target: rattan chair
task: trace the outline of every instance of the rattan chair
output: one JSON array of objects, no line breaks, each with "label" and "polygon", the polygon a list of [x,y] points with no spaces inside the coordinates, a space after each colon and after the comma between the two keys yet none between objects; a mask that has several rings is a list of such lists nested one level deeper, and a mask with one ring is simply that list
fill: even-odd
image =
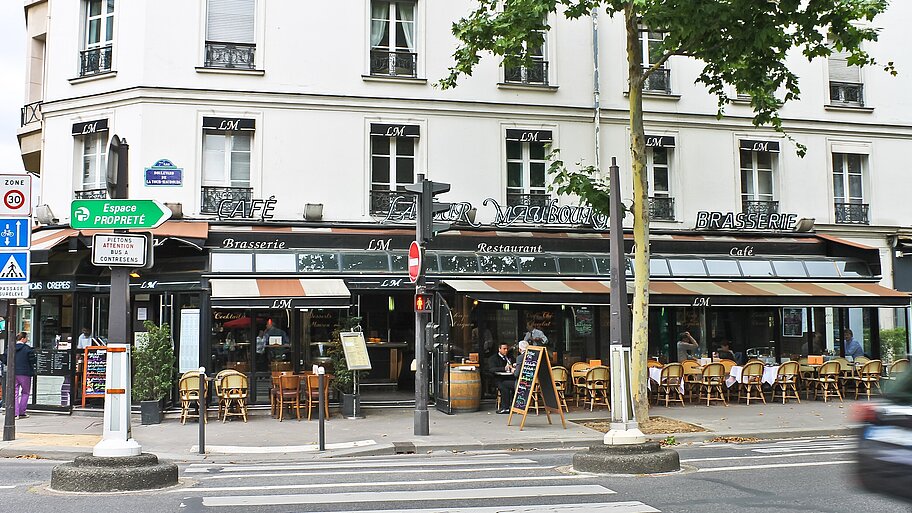
[{"label": "rattan chair", "polygon": [[725,367],[719,362],[707,364],[703,369],[702,374],[701,389],[699,399],[701,402],[705,399],[709,407],[712,401],[721,401],[727,406],[727,401],[725,397],[725,381],[728,375],[725,371]]},{"label": "rattan chair", "polygon": [[581,373],[582,369],[588,369],[589,367],[588,362],[576,362],[571,365],[571,376],[573,387],[573,392],[577,408],[579,406],[580,398],[586,399],[588,393],[585,386],[586,379],[585,374]]},{"label": "rattan chair", "polygon": [[[220,391],[219,397],[220,403],[224,405],[224,410],[222,421],[225,422],[231,416],[239,416],[243,418],[244,422],[247,422],[247,403],[249,384],[247,376],[238,372],[233,372],[223,376],[219,387]],[[232,411],[234,407],[236,411]]]},{"label": "rattan chair", "polygon": [[230,374],[239,374],[241,373],[233,369],[225,369],[217,373],[213,381],[213,392],[218,401],[217,419],[221,419],[225,405],[225,400],[223,397],[223,383],[224,377]]},{"label": "rattan chair", "polygon": [[731,371],[732,368],[738,364],[734,361],[729,359],[721,359],[718,363],[722,364],[725,370],[726,376],[730,375]]},{"label": "rattan chair", "polygon": [[647,368],[663,368],[663,364],[660,362],[655,360],[649,359],[647,361]]},{"label": "rattan chair", "polygon": [[[202,399],[200,396],[199,371],[190,371],[181,376],[179,383],[179,396],[181,404],[181,413],[180,418],[181,424],[184,424],[188,418],[198,418],[202,417],[204,424],[207,420],[205,398],[207,389],[207,385],[204,381]],[[198,409],[198,414],[191,414],[190,409],[195,401]]]},{"label": "rattan chair", "polygon": [[781,393],[783,405],[788,399],[795,398],[800,405],[800,398],[798,392],[798,386],[800,378],[800,366],[798,362],[794,361],[784,363],[780,366],[777,372],[776,380],[773,385],[772,390],[771,401],[775,401],[777,391]]},{"label": "rattan chair", "polygon": [[302,376],[290,374],[292,375],[283,375],[278,378],[279,382],[279,390],[277,394],[277,400],[278,416],[280,423],[283,419],[285,407],[294,408],[296,412],[297,420],[301,419],[300,411],[301,381]]},{"label": "rattan chair", "polygon": [[762,380],[764,369],[764,364],[758,360],[754,360],[749,362],[742,368],[741,381],[739,388],[738,399],[739,403],[743,397],[746,401],[749,406],[751,399],[755,400],[760,399],[765,405],[766,401],[762,388]]},{"label": "rattan chair", "polygon": [[870,360],[859,369],[858,374],[855,378],[855,399],[857,400],[861,386],[865,388],[865,394],[868,400],[870,400],[872,388],[876,388],[882,394],[880,382],[883,372],[883,365],[881,360]]},{"label": "rattan chair", "polygon": [[689,401],[693,402],[694,391],[696,391],[698,396],[702,385],[702,371],[699,364],[696,360],[685,360],[680,364],[683,366],[684,372],[685,393],[687,393],[689,397]]},{"label": "rattan chair", "polygon": [[563,408],[565,412],[569,412],[569,408],[566,401],[565,393],[568,388],[570,374],[567,368],[562,366],[554,366],[551,370],[561,407]]},{"label": "rattan chair", "polygon": [[667,407],[670,401],[680,401],[681,405],[685,405],[682,392],[682,387],[684,380],[684,371],[683,366],[679,363],[669,363],[662,368],[660,379],[658,385],[658,391],[656,397],[656,403],[660,402],[664,394],[665,406]]},{"label": "rattan chair", "polygon": [[590,403],[590,411],[593,411],[596,403],[606,406],[610,409],[609,392],[610,375],[608,366],[597,366],[589,370],[586,375],[586,381],[585,385],[588,399]]},{"label": "rattan chair", "polygon": [[828,398],[835,395],[842,403],[843,397],[840,390],[841,370],[840,361],[833,360],[823,364],[818,370],[818,376],[809,380],[815,385],[814,398],[815,400],[821,391],[825,402],[827,402]]},{"label": "rattan chair", "polygon": [[910,360],[905,358],[894,361],[889,368],[889,379],[894,380],[900,375],[908,370],[910,366]]}]

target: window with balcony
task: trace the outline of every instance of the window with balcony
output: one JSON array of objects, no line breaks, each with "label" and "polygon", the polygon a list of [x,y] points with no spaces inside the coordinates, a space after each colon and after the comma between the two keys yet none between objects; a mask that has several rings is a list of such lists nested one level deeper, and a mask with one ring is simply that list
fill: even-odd
[{"label": "window with balcony", "polygon": [[549,83],[549,63],[547,59],[548,54],[547,43],[547,32],[540,32],[543,40],[540,45],[527,46],[527,52],[530,62],[524,65],[504,66],[504,82],[510,84],[542,85],[547,86]]},{"label": "window with balcony", "polygon": [[833,162],[833,179],[835,218],[837,223],[856,224],[869,224],[868,210],[869,206],[865,201],[863,183],[866,155],[834,152],[832,156]]},{"label": "window with balcony", "polygon": [[103,199],[107,198],[106,181],[107,130],[76,137],[77,143],[81,149],[81,189],[73,191],[76,199]]},{"label": "window with balcony", "polygon": [[506,140],[506,160],[507,178],[506,199],[509,206],[525,205],[542,207],[548,204],[550,197],[547,191],[546,179],[547,157],[547,147],[552,139],[550,131],[538,130],[520,130],[508,129]]},{"label": "window with balcony", "polygon": [[671,157],[675,142],[675,138],[670,136],[646,136],[647,149],[646,154],[649,190],[649,200],[650,218],[657,220],[675,220],[675,210],[671,187]]},{"label": "window with balcony", "polygon": [[742,212],[763,214],[778,213],[779,205],[776,199],[774,182],[778,148],[778,142],[770,141],[753,141],[741,140],[740,145],[740,165]]},{"label": "window with balcony", "polygon": [[[665,36],[664,32],[659,32],[651,31],[642,27],[639,33],[640,44],[638,48],[641,61],[644,71],[649,69],[660,60],[664,53],[662,46]],[[654,93],[671,94],[670,79],[670,70],[667,65],[667,60],[647,78],[643,86],[643,92]]]},{"label": "window with balcony", "polygon": [[111,71],[112,67],[113,46],[114,40],[114,18],[115,0],[85,0],[85,19],[83,48],[79,57],[79,76],[84,77],[103,73]]},{"label": "window with balcony", "polygon": [[375,214],[390,214],[392,208],[395,213],[409,210],[414,202],[411,194],[404,191],[404,186],[415,183],[416,153],[417,143],[420,132],[419,127],[414,125],[404,125],[371,123],[370,134],[371,168],[370,213]]},{"label": "window with balcony", "polygon": [[251,184],[251,161],[254,120],[250,119],[208,118],[204,119],[202,149],[201,213],[217,213],[219,205],[223,200],[233,201],[250,201],[253,191]]},{"label": "window with balcony", "polygon": [[862,71],[860,67],[848,64],[850,53],[834,48],[828,59],[829,83],[829,90],[830,104],[838,106],[864,107],[864,90],[862,78]]},{"label": "window with balcony", "polygon": [[370,50],[370,74],[380,76],[417,78],[417,48],[415,15],[416,11],[416,1],[372,0],[371,5]]},{"label": "window with balcony", "polygon": [[256,68],[255,56],[256,52],[256,0],[207,0],[207,19],[204,67],[209,68],[252,70]]}]

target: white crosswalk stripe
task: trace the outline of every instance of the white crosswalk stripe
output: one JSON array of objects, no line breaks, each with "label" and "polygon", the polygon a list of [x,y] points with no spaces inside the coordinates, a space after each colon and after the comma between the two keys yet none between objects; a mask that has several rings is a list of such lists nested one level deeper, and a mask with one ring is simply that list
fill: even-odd
[{"label": "white crosswalk stripe", "polygon": [[417,513],[659,513],[657,509],[637,501],[611,500],[616,492],[599,484],[599,479],[589,475],[564,472],[554,466],[540,463],[533,459],[506,454],[487,454],[438,457],[418,456],[259,464],[193,464],[183,472],[195,485],[168,492],[181,495],[183,511],[255,511],[257,507],[282,507],[282,511],[311,512],[331,510],[364,513],[385,513],[395,511]]}]

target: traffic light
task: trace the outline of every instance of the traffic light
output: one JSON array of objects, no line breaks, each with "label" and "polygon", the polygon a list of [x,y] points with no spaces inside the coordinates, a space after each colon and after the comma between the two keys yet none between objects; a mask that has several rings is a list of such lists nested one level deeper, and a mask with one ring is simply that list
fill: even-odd
[{"label": "traffic light", "polygon": [[416,221],[417,235],[416,240],[423,242],[430,242],[437,233],[450,229],[450,223],[434,222],[434,218],[437,214],[449,211],[452,206],[448,203],[439,203],[434,200],[435,195],[450,191],[450,184],[426,180],[423,174],[419,174],[417,183],[405,186],[405,190],[416,194],[417,198]]},{"label": "traffic light", "polygon": [[415,297],[415,304],[414,302],[416,312],[431,312],[433,307],[433,294],[418,293]]}]

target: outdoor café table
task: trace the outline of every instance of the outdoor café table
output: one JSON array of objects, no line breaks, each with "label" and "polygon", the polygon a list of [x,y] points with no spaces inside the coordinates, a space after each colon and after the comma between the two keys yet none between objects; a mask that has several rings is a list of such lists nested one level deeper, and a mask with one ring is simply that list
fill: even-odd
[{"label": "outdoor caf\u00e9 table", "polygon": [[[764,366],[763,375],[760,382],[772,385],[775,383],[778,372],[779,366]],[[726,381],[726,384],[729,388],[735,385],[735,383],[742,383],[742,374],[743,366],[732,366],[730,374]]]},{"label": "outdoor caf\u00e9 table", "polygon": [[[649,378],[650,378],[647,382],[647,389],[650,390],[652,389],[652,382],[660,383],[662,368],[658,367],[650,367],[648,370]],[[682,378],[679,388],[679,390],[683,396],[684,390],[684,383]]]}]

